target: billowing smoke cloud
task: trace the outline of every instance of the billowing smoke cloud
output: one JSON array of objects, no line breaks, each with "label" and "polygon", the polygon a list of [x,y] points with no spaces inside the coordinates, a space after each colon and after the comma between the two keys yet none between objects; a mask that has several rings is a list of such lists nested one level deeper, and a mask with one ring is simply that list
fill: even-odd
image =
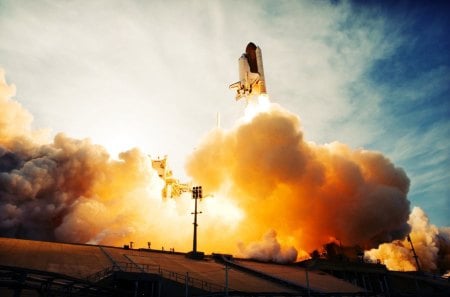
[{"label": "billowing smoke cloud", "polygon": [[[258,259],[284,262],[303,257],[309,252],[333,240],[345,245],[359,245],[366,249],[377,246],[381,243],[403,238],[411,230],[408,224],[409,204],[407,196],[410,181],[403,170],[394,166],[389,160],[379,153],[360,149],[353,150],[341,143],[318,145],[304,140],[298,117],[267,101],[251,103],[243,120],[230,130],[214,129],[208,134],[188,160],[186,168],[197,184],[204,186],[204,193],[214,195],[200,201],[199,234],[199,247],[206,252],[231,252]],[[118,160],[112,159],[103,147],[91,143],[88,139],[78,140],[58,133],[53,140],[45,139],[45,133],[31,129],[32,116],[12,98],[15,94],[15,88],[6,84],[4,74],[0,72],[0,236],[59,241],[121,245],[133,240],[138,248],[150,244],[152,248],[171,247],[186,251],[191,249],[192,223],[192,200],[188,194],[176,199],[162,199],[163,182],[152,168],[148,157],[136,148],[120,154]],[[430,254],[431,260],[439,258],[448,262],[449,248],[439,243],[439,251],[433,250]],[[444,242],[449,240],[449,230],[433,236]]]},{"label": "billowing smoke cloud", "polygon": [[[37,145],[30,127],[32,116],[10,97],[14,95],[14,87],[7,86],[2,76],[0,83],[0,120],[0,145],[0,233],[5,236],[78,242],[86,242],[99,231],[98,221],[106,224],[111,223],[105,216],[112,217],[114,213],[111,208],[119,197],[125,197],[137,189],[144,189],[149,183],[152,171],[148,167],[148,161],[138,150],[134,149],[121,154],[119,161],[111,161],[108,154],[102,147],[91,144],[89,140],[74,140],[62,134],[57,134],[52,143]],[[89,214],[84,217],[80,213]],[[88,208],[89,212],[82,211]],[[125,221],[126,217],[120,219]]]},{"label": "billowing smoke cloud", "polygon": [[[450,233],[447,227],[440,230],[434,225],[430,223],[426,214],[419,207],[414,207],[410,215],[408,222],[412,229],[410,234],[410,238],[412,242],[417,255],[420,268],[425,271],[439,272],[443,274],[450,269]],[[410,271],[414,271],[418,269],[411,248],[410,242],[406,240],[396,240],[391,243],[385,243],[380,245],[377,249],[373,249],[365,253],[365,257],[373,261],[379,260],[391,270]]]},{"label": "billowing smoke cloud", "polygon": [[[3,71],[0,76],[0,236],[56,241],[112,244],[119,245],[133,241],[140,246],[147,246],[147,242],[152,242],[154,248],[165,246],[188,250],[191,243],[191,200],[185,196],[177,201],[163,201],[161,194],[163,182],[152,168],[150,158],[135,148],[121,153],[118,160],[111,159],[107,151],[101,146],[92,144],[88,139],[80,140],[70,138],[63,134],[57,134],[52,141],[43,141],[42,133],[31,129],[32,117],[18,102],[11,99],[15,94],[15,88],[6,84]],[[233,225],[238,222],[240,214],[233,205],[218,196],[214,203],[221,203],[221,207],[211,203],[201,204],[210,213],[204,217],[205,222],[212,221],[207,225],[224,230],[233,230]],[[235,214],[233,223],[225,219],[213,223],[212,213],[222,207]]]},{"label": "billowing smoke cloud", "polygon": [[409,202],[407,198],[409,180],[404,171],[394,166],[389,160],[379,153],[360,149],[354,150],[338,142],[325,145],[319,145],[305,141],[300,126],[299,118],[276,105],[271,105],[263,112],[258,113],[247,121],[228,131],[219,129],[212,131],[189,159],[187,167],[188,172],[197,181],[210,191],[227,191],[230,199],[234,199],[245,212],[246,216],[242,224],[240,236],[247,241],[256,241],[258,236],[273,228],[278,233],[280,242],[284,244],[291,243],[295,246],[307,251],[311,251],[330,241],[337,240],[344,245],[359,245],[365,248],[376,247],[380,243],[402,238],[410,231],[407,222],[409,211]]},{"label": "billowing smoke cloud", "polygon": [[297,258],[298,252],[293,246],[289,247],[282,247],[276,238],[277,234],[275,230],[270,230],[263,236],[262,241],[257,242],[253,242],[247,245],[245,245],[242,243],[239,244],[239,251],[242,256],[246,258],[256,259],[257,260],[267,262],[287,263],[294,262]]}]

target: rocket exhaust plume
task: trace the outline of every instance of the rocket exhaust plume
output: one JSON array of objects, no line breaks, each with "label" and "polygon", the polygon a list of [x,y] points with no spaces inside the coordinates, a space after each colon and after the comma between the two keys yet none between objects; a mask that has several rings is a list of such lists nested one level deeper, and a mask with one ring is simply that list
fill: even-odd
[{"label": "rocket exhaust plume", "polygon": [[363,150],[353,150],[343,144],[337,143],[318,145],[304,140],[299,118],[273,103],[266,111],[255,114],[253,118],[227,131],[219,129],[212,131],[189,159],[187,165],[188,172],[199,183],[211,192],[226,191],[228,197],[240,205],[246,214],[241,224],[240,235],[245,242],[255,241],[269,229],[275,229],[282,244],[292,245],[305,251],[310,251],[319,247],[328,242],[337,240],[346,245],[359,245],[365,248],[375,247],[380,243],[402,238],[410,231],[407,222],[409,211],[409,202],[407,198],[409,180],[402,168],[397,168],[386,158],[379,153]]},{"label": "rocket exhaust plume", "polygon": [[[411,240],[418,257],[419,265],[423,270],[428,271],[438,272],[442,274],[449,273],[450,267],[450,230],[447,228],[438,229],[435,225],[431,224],[427,216],[421,208],[414,207],[410,215],[408,222],[412,229],[410,235]],[[418,270],[409,242],[405,239],[382,244],[376,249],[366,251],[365,256],[373,261],[379,260],[391,270],[408,271],[414,271]]]},{"label": "rocket exhaust plume", "polygon": [[288,263],[293,262],[297,259],[298,253],[296,249],[292,246],[288,247],[282,247],[276,238],[277,234],[275,230],[271,229],[264,235],[262,241],[258,242],[253,242],[247,245],[239,242],[239,252],[242,256],[246,258],[250,258],[265,262]]},{"label": "rocket exhaust plume", "polygon": [[[135,148],[121,153],[118,160],[111,159],[107,151],[101,146],[92,144],[88,139],[80,140],[71,138],[63,134],[56,135],[52,141],[44,138],[44,133],[31,129],[32,115],[11,98],[15,95],[15,87],[6,83],[3,71],[0,76],[0,236],[56,241],[119,245],[133,241],[139,246],[147,246],[147,242],[153,243],[152,248],[165,247],[175,247],[179,250],[189,250],[191,235],[191,200],[188,194],[176,200],[162,199],[161,195],[164,184],[152,167],[150,158]],[[215,243],[214,239],[233,232],[243,214],[236,205],[217,194],[213,200],[200,203],[200,207],[205,211],[200,225],[210,226],[201,232],[211,232],[222,229],[222,235],[217,234],[209,236],[214,242],[203,244],[207,250],[211,250]],[[222,211],[228,212],[226,217]]]},{"label": "rocket exhaust plume", "polygon": [[[307,253],[329,242],[338,241],[344,245],[359,245],[365,249],[375,248],[381,243],[402,239],[410,232],[408,191],[409,180],[404,171],[379,153],[360,149],[354,150],[342,143],[319,145],[305,140],[298,117],[263,97],[249,103],[244,118],[231,129],[216,128],[210,131],[186,161],[186,169],[196,184],[202,185],[205,193],[213,193],[214,197],[202,199],[198,209],[204,212],[199,219],[199,249],[208,252],[228,252],[264,260],[284,262],[306,257]],[[146,247],[149,241],[152,248],[173,247],[181,251],[190,251],[192,234],[192,200],[188,193],[176,199],[161,199],[163,182],[152,168],[149,158],[136,148],[121,153],[118,160],[112,159],[104,148],[87,140],[77,140],[62,134],[56,135],[53,140],[44,139],[42,132],[31,129],[32,116],[13,99],[15,87],[7,85],[1,72],[0,79],[0,236],[56,241],[120,245],[133,241],[136,247]],[[437,256],[448,261],[449,247],[439,243]],[[447,240],[449,232],[439,232],[439,242]]]}]

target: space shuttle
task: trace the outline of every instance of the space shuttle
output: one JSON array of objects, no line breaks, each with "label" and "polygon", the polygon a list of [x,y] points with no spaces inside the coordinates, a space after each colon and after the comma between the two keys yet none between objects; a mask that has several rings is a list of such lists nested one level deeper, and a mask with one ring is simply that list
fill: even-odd
[{"label": "space shuttle", "polygon": [[263,66],[261,49],[251,42],[247,45],[246,50],[238,60],[239,70],[239,81],[230,85],[229,88],[232,89],[236,89],[237,93],[236,96],[236,100],[243,98],[249,99],[253,96],[257,95],[266,94],[266,90],[264,72]]}]

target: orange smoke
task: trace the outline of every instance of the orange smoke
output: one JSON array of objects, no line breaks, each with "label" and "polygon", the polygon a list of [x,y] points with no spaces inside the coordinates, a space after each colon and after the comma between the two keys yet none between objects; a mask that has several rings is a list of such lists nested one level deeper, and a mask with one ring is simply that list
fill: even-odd
[{"label": "orange smoke", "polygon": [[[403,170],[394,166],[389,160],[379,153],[360,149],[354,150],[341,143],[319,145],[305,141],[298,117],[265,99],[249,105],[244,118],[231,130],[213,129],[203,140],[197,149],[187,160],[186,169],[198,185],[202,185],[206,194],[214,194],[199,202],[199,249],[208,252],[225,252],[274,261],[291,261],[331,241],[339,241],[344,245],[359,245],[367,249],[392,240],[404,238],[410,228],[408,224],[409,206],[407,195],[410,181]],[[136,148],[121,153],[118,160],[111,159],[107,151],[101,146],[92,144],[88,139],[76,140],[59,133],[53,140],[43,139],[42,132],[31,129],[32,116],[12,99],[15,93],[14,86],[8,86],[0,72],[0,236],[73,242],[120,245],[133,241],[136,247],[145,247],[151,242],[151,247],[189,251],[192,246],[192,199],[188,193],[176,199],[162,199],[163,182],[152,168],[149,158]]]},{"label": "orange smoke", "polygon": [[239,239],[246,242],[255,241],[270,229],[276,230],[280,242],[307,251],[315,249],[332,240],[338,240],[345,245],[359,245],[365,248],[375,247],[380,243],[402,238],[410,231],[407,222],[409,211],[409,202],[407,198],[409,180],[404,171],[394,166],[389,160],[379,153],[360,149],[354,150],[343,144],[337,143],[318,145],[305,141],[300,126],[299,118],[276,105],[272,105],[264,112],[257,113],[254,117],[230,130],[217,129],[210,132],[188,160],[186,168],[188,173],[208,191],[222,193],[238,204],[245,214],[238,231]]},{"label": "orange smoke", "polygon": [[[149,241],[152,248],[175,248],[179,250],[189,251],[192,246],[192,200],[186,195],[176,200],[163,200],[161,194],[164,184],[152,167],[150,158],[135,148],[121,153],[118,160],[111,159],[108,153],[103,147],[93,144],[87,139],[79,140],[70,138],[63,134],[56,135],[53,140],[43,139],[42,133],[31,128],[32,115],[11,98],[15,95],[15,87],[6,84],[2,71],[0,77],[0,236],[56,241],[120,245],[134,241],[136,247],[146,247]],[[224,234],[232,234],[243,214],[235,204],[217,194],[213,199],[200,202],[200,208],[205,212],[199,219],[201,232],[211,232],[210,239],[219,238]],[[211,252],[215,244],[200,241],[199,245]],[[234,241],[226,247],[237,246]],[[221,230],[221,233],[207,230]]]},{"label": "orange smoke", "polygon": [[[447,227],[440,230],[434,225],[430,223],[426,214],[419,207],[414,207],[412,211],[408,222],[412,229],[410,235],[415,250],[418,257],[419,265],[422,270],[442,273],[449,272],[450,266],[450,233]],[[406,240],[398,240],[388,243],[381,244],[377,249],[373,249],[365,253],[365,257],[373,261],[379,260],[391,270],[406,271],[416,271],[418,268],[412,253],[410,243]]]}]

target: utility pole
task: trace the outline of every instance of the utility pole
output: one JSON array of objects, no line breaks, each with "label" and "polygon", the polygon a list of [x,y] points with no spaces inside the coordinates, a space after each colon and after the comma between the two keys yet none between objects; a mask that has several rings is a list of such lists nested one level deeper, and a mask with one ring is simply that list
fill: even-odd
[{"label": "utility pole", "polygon": [[197,220],[197,215],[203,213],[200,211],[198,211],[197,207],[198,203],[197,200],[202,198],[203,197],[202,192],[202,187],[200,186],[194,186],[192,190],[193,199],[195,200],[195,205],[194,212],[190,213],[194,215],[194,221],[193,226],[194,224],[193,241],[193,249],[189,254],[188,252],[188,257],[196,259],[202,259],[204,255],[202,252],[198,252],[197,249],[197,229],[198,225]]}]

